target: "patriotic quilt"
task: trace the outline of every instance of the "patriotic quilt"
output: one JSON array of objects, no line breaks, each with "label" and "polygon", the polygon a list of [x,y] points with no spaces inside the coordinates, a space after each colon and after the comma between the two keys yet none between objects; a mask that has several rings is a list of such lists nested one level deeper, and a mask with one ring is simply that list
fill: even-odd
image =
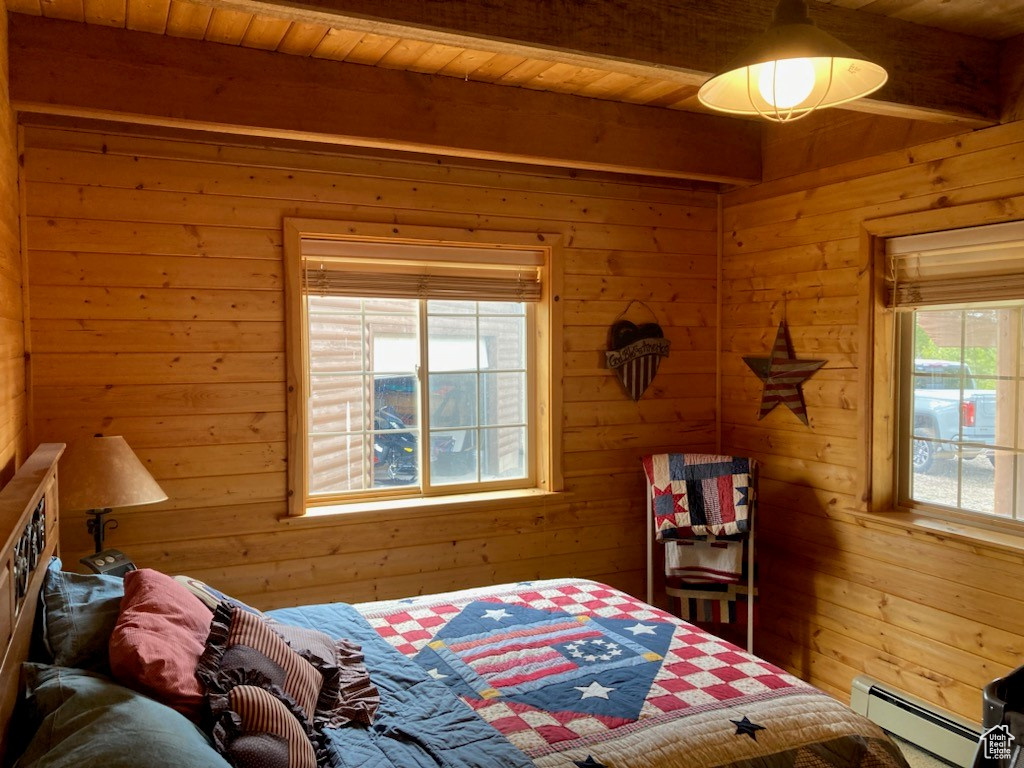
[{"label": "patriotic quilt", "polygon": [[618,590],[595,582],[571,579],[523,583],[354,606],[382,638],[407,659],[413,661],[427,679],[439,683],[541,768],[631,768],[725,766],[775,768],[842,766],[906,766],[898,751],[878,728],[832,698],[765,661]]},{"label": "patriotic quilt", "polygon": [[709,535],[728,536],[749,533],[754,497],[753,475],[755,468],[753,460],[739,457],[698,454],[658,454],[643,457],[642,461],[646,477],[651,489],[651,501],[656,537],[659,541]]}]

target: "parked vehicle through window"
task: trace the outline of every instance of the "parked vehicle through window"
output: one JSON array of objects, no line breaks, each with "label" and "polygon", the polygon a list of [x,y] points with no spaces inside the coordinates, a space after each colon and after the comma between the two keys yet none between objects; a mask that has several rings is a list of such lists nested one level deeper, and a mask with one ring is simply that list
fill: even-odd
[{"label": "parked vehicle through window", "polygon": [[1020,467],[1019,399],[1024,394],[1020,372],[1021,306],[986,307],[946,309],[919,309],[901,315],[901,377],[910,382],[901,386],[900,408],[904,422],[912,424],[906,433],[909,447],[900,453],[907,458],[904,502],[908,502],[1015,519],[1024,517],[1019,479]]}]

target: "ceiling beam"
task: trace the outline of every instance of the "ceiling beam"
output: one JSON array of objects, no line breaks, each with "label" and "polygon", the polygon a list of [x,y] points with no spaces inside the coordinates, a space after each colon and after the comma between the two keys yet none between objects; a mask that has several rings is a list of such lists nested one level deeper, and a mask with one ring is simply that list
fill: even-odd
[{"label": "ceiling beam", "polygon": [[[536,0],[328,0],[196,0],[205,4],[347,29],[598,68],[694,86],[725,67],[747,42],[765,29],[776,0],[646,0],[641,4],[624,0],[589,0],[585,2]],[[809,11],[816,24],[888,70],[890,82],[872,97],[850,106],[857,110],[937,121],[952,121],[978,126],[999,122],[999,43],[814,1]]]},{"label": "ceiling beam", "polygon": [[11,104],[23,111],[398,150],[472,158],[738,184],[760,182],[760,132],[758,124],[720,117],[603,101],[322,60],[14,14],[9,19]]},{"label": "ceiling beam", "polygon": [[1006,123],[1018,120],[1024,120],[1024,35],[1020,35],[1003,41],[1002,48],[1001,80],[1002,90],[1002,103],[1003,107],[1002,122]]}]

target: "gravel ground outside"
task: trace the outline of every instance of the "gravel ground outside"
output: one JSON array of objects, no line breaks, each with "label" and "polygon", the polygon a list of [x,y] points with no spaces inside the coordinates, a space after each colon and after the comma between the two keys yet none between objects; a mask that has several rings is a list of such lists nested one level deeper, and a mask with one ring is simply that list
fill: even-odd
[{"label": "gravel ground outside", "polygon": [[[962,493],[960,505],[963,509],[994,514],[994,468],[987,457],[979,457],[972,460],[962,462]],[[953,460],[936,460],[930,473],[915,472],[913,480],[914,487],[912,491],[914,498],[923,501],[929,501],[950,506],[957,506],[957,462]]]}]

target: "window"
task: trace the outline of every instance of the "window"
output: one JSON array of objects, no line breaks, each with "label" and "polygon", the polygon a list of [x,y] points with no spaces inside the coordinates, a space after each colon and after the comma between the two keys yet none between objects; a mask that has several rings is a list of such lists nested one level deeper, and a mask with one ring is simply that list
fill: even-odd
[{"label": "window", "polygon": [[381,499],[532,488],[551,488],[553,450],[548,446],[552,395],[545,383],[549,368],[551,312],[544,301],[550,288],[550,247],[526,247],[517,233],[490,233],[471,242],[453,241],[449,232],[423,226],[395,237],[360,233],[380,230],[375,225],[331,226],[324,222],[294,221],[288,222],[289,306],[289,458],[297,457],[289,473],[294,515],[312,506]]},{"label": "window", "polygon": [[890,285],[890,305],[898,311],[896,322],[896,499],[901,506],[968,513],[993,519],[1024,520],[1024,360],[1022,356],[1024,324],[1024,223],[1011,223],[893,238],[886,242],[887,275]]},{"label": "window", "polygon": [[531,387],[527,387],[531,310],[527,302],[382,299],[310,292],[306,297],[309,346],[309,389],[307,415],[309,468],[308,493],[311,499],[371,489],[435,487],[457,485],[533,484],[529,415],[533,410]]}]

